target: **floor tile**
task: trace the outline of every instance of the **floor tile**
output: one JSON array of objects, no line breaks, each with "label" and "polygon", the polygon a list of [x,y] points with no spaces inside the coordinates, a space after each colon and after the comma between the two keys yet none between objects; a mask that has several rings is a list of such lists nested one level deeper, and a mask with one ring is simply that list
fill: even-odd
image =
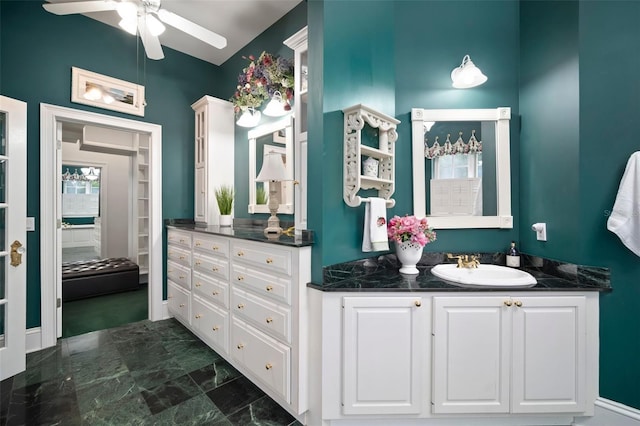
[{"label": "floor tile", "polygon": [[198,387],[188,375],[183,376],[165,383],[149,390],[142,391],[142,394],[152,414],[156,414],[166,409],[177,405],[201,393]]},{"label": "floor tile", "polygon": [[144,399],[140,393],[128,395],[123,398],[101,406],[95,410],[82,414],[82,424],[94,426],[102,425],[106,426],[123,425],[131,426],[148,424],[148,419],[152,416]]},{"label": "floor tile", "polygon": [[98,377],[83,385],[77,385],[77,399],[79,408],[81,414],[100,409],[103,407],[140,393],[140,392],[134,380],[128,372],[114,377]]},{"label": "floor tile", "polygon": [[244,376],[231,381],[211,391],[207,392],[207,395],[220,410],[226,415],[232,414],[264,396],[264,392],[245,377]]},{"label": "floor tile", "polygon": [[265,396],[246,406],[228,417],[229,421],[235,426],[279,426],[292,424],[295,420],[295,418],[271,399]]},{"label": "floor tile", "polygon": [[79,410],[76,398],[75,386],[72,378],[62,380],[52,380],[41,383],[33,384],[14,390],[12,393],[7,415],[7,425],[31,425],[58,424],[64,420],[66,424],[79,424]]},{"label": "floor tile", "polygon": [[241,376],[241,374],[236,369],[223,359],[219,359],[212,364],[189,373],[192,378],[205,393],[216,388],[228,382]]},{"label": "floor tile", "polygon": [[175,425],[186,426],[190,425],[195,426],[203,425],[220,426],[233,426],[224,415],[211,401],[206,395],[202,394],[194,397],[178,405],[171,407],[148,419],[147,424],[152,425]]}]

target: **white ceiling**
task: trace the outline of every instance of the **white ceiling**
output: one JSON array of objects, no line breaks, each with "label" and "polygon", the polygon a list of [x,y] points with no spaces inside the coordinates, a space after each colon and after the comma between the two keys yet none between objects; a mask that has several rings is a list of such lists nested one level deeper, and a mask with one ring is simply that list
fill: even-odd
[{"label": "white ceiling", "polygon": [[[227,47],[220,50],[167,25],[166,30],[159,38],[162,45],[219,66],[232,56],[300,3],[303,0],[162,0],[161,7],[227,38]],[[90,13],[85,15],[118,28],[119,17],[116,11]],[[48,0],[53,3],[83,0]]]}]

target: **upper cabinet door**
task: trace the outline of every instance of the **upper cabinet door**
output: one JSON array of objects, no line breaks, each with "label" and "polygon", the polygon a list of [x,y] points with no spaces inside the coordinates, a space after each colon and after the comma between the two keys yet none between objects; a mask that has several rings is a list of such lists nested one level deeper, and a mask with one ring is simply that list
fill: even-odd
[{"label": "upper cabinet door", "polygon": [[418,414],[421,409],[421,383],[424,372],[423,357],[426,339],[426,320],[429,310],[428,306],[422,306],[421,297],[344,297],[343,349],[344,362],[343,379],[343,414]]}]

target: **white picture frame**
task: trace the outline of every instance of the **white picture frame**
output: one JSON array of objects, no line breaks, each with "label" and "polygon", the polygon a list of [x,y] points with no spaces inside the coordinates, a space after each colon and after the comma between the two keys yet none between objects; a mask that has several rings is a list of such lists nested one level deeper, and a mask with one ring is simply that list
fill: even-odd
[{"label": "white picture frame", "polygon": [[72,80],[71,101],[73,102],[140,116],[144,116],[145,101],[144,86],[118,79],[106,76],[93,72],[75,67],[72,67]]}]

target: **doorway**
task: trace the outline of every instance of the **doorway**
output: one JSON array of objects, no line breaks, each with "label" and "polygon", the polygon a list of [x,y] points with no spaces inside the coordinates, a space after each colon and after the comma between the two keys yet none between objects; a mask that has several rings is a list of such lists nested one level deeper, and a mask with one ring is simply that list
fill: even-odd
[{"label": "doorway", "polygon": [[162,143],[161,126],[143,122],[45,104],[41,104],[41,212],[40,224],[41,236],[41,291],[42,295],[41,314],[41,348],[55,345],[62,332],[62,279],[61,274],[62,258],[61,241],[62,243],[61,226],[62,138],[63,123],[72,123],[79,127],[88,126],[110,130],[127,132],[141,136],[145,141],[145,148],[137,154],[144,159],[147,186],[144,201],[148,210],[148,215],[145,219],[146,234],[144,238],[138,238],[138,242],[147,246],[148,286],[148,318],[153,321],[164,318],[162,295],[162,255],[161,150]]}]

